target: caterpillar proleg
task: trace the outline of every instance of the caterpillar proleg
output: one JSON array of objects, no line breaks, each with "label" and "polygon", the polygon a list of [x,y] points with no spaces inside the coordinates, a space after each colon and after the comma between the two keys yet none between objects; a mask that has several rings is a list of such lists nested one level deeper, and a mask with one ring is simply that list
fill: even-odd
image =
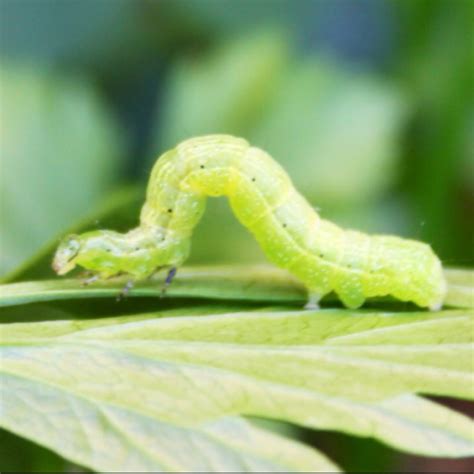
[{"label": "caterpillar proleg", "polygon": [[278,266],[284,268],[301,280],[308,289],[309,307],[317,307],[320,298],[334,290],[345,306],[355,308],[361,306],[366,298],[389,295],[435,310],[441,307],[446,291],[446,285],[440,261],[429,246],[422,242],[383,235],[370,236],[354,230],[345,230],[322,218],[297,191],[283,168],[261,149],[251,146],[243,139],[225,135],[209,135],[186,140],[162,155],[153,167],[147,190],[147,197],[141,211],[139,226],[124,234],[107,230],[98,230],[66,237],[56,251],[52,267],[61,276],[78,265],[90,271],[99,278],[104,279],[120,274],[128,274],[132,280],[144,279],[161,268],[180,267],[189,255],[192,232],[204,212],[206,197],[226,195],[237,218],[255,237],[269,260]]}]

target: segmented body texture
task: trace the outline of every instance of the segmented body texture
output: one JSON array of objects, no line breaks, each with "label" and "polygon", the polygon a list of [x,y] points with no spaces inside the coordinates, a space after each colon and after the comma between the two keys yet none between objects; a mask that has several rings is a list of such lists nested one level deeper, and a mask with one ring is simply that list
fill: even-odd
[{"label": "segmented body texture", "polygon": [[381,235],[370,236],[353,230],[344,230],[329,221],[322,219],[304,197],[298,193],[284,169],[263,150],[249,145],[245,140],[225,135],[211,135],[188,139],[160,157],[153,168],[140,218],[140,226],[126,234],[136,238],[137,232],[156,239],[157,252],[152,252],[140,271],[130,272],[137,277],[144,277],[160,265],[180,266],[188,257],[192,232],[204,212],[206,197],[226,195],[237,218],[253,234],[270,261],[290,272],[303,282],[314,302],[334,290],[346,307],[357,308],[369,297],[391,295],[399,299],[434,309],[440,307],[446,291],[441,263],[428,245],[422,242]]}]

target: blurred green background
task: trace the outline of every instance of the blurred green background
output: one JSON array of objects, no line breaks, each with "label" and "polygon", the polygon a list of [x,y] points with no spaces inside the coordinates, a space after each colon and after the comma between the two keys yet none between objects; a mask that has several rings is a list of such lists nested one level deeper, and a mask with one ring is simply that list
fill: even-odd
[{"label": "blurred green background", "polygon": [[[372,232],[389,232],[429,242],[447,265],[461,266],[474,264],[474,207],[473,2],[469,0],[231,0],[67,0],[0,0],[0,272],[6,275],[126,185],[136,182],[143,191],[150,168],[158,155],[184,138],[204,133],[228,133],[240,135],[271,153],[288,171],[295,185],[324,216],[341,224]],[[224,199],[212,200],[193,242],[192,263],[251,262],[265,259],[254,241],[234,219]],[[312,435],[304,437],[323,446],[347,469],[356,470],[368,465],[383,470],[424,464],[410,456],[399,456],[373,442],[349,440],[341,435]],[[28,450],[15,469],[49,470],[62,464],[48,453],[7,434],[2,454]],[[139,202],[131,198],[129,207],[134,211]]]}]

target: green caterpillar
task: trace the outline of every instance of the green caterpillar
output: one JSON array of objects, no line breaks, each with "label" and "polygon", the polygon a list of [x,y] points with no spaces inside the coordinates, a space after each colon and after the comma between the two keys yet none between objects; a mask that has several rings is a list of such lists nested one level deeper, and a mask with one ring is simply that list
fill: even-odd
[{"label": "green caterpillar", "polygon": [[192,232],[204,213],[206,197],[226,195],[237,218],[254,235],[270,261],[292,273],[306,285],[309,296],[308,307],[315,308],[321,297],[334,290],[346,307],[357,308],[369,297],[392,295],[399,299],[435,310],[441,307],[446,291],[446,285],[440,261],[427,244],[391,236],[377,235],[371,236],[355,231],[342,229],[332,223],[321,218],[295,188],[283,168],[261,149],[251,146],[243,139],[225,135],[208,135],[187,140],[162,155],[154,166],[148,186],[146,201],[141,211],[139,226],[124,234],[106,230],[100,230],[69,236],[61,243],[54,257],[53,268],[58,274],[63,275],[79,265],[92,272],[95,279],[105,279],[120,274],[127,274],[134,280],[144,279],[162,268],[172,268],[167,280],[168,284],[176,270],[188,257]]}]

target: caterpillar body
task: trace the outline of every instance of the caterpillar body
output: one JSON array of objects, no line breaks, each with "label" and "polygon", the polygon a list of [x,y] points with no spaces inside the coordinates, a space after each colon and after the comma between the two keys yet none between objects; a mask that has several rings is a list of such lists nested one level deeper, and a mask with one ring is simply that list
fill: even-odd
[{"label": "caterpillar body", "polygon": [[53,269],[61,276],[78,265],[94,273],[96,278],[106,279],[118,274],[127,274],[134,280],[144,279],[163,267],[179,267],[189,256],[192,231],[204,213],[206,197],[226,195],[237,218],[256,238],[270,261],[287,270],[301,280],[308,289],[310,307],[316,307],[320,297],[334,290],[345,306],[356,309],[369,297],[391,295],[403,301],[411,301],[420,306],[435,310],[441,307],[446,291],[446,285],[440,261],[429,246],[422,242],[382,235],[370,236],[357,231],[343,229],[319,216],[309,204],[297,191],[283,168],[261,149],[251,146],[243,139],[225,135],[209,135],[186,140],[162,155],[153,167],[147,190],[147,197],[140,214],[140,225],[124,234],[106,230],[99,230],[68,236],[57,249],[53,262]]}]

